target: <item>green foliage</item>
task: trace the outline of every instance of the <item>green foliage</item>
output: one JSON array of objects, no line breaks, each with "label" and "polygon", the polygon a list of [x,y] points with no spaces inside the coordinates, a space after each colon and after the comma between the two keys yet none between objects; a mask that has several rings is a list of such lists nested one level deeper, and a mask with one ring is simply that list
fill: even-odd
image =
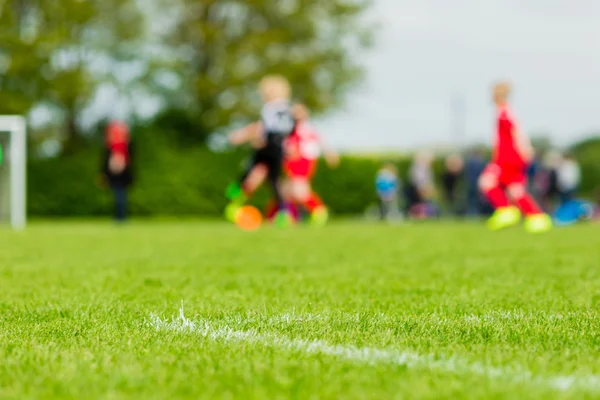
[{"label": "green foliage", "polygon": [[[135,139],[135,161],[136,183],[131,193],[131,211],[137,215],[189,215],[220,216],[225,204],[224,191],[228,183],[238,178],[242,171],[242,165],[248,153],[243,150],[231,153],[217,154],[200,147],[176,147],[162,136],[145,131]],[[38,216],[69,216],[106,215],[110,210],[110,193],[96,186],[101,157],[101,150],[91,147],[79,152],[59,158],[42,160],[32,160],[29,164],[29,213]],[[315,187],[337,214],[361,213],[374,199],[374,176],[380,165],[380,161],[344,157],[340,169],[330,170],[322,165],[316,179]],[[263,188],[253,201],[257,205],[262,206],[270,192]]]},{"label": "green foliage", "polygon": [[[145,130],[138,135],[135,142],[136,160],[135,170],[137,179],[131,194],[131,211],[136,215],[181,215],[220,216],[225,204],[224,191],[228,183],[240,176],[247,151],[243,150],[230,153],[215,154],[200,146],[177,146],[167,139],[172,133],[168,130],[161,131],[162,136],[151,130]],[[89,147],[81,151],[61,158],[42,160],[31,160],[29,164],[29,212],[35,216],[71,216],[106,215],[110,210],[110,193],[97,185],[101,156],[99,148]],[[325,165],[321,165],[314,182],[315,190],[320,193],[336,214],[353,214],[362,213],[368,205],[375,201],[374,176],[384,162],[394,162],[397,166],[401,177],[405,179],[409,165],[409,159],[405,157],[389,158],[346,156],[338,169],[328,169]],[[588,196],[599,186],[600,172],[597,161],[600,156],[600,140],[591,140],[574,147],[573,150],[581,164],[583,172],[582,194]],[[262,188],[252,202],[261,207],[270,193]],[[442,163],[439,159],[433,167],[439,179],[442,171]]]},{"label": "green foliage", "polygon": [[256,85],[265,74],[276,73],[286,75],[294,85],[294,96],[318,114],[341,104],[349,88],[356,82],[361,73],[361,60],[355,55],[370,42],[371,29],[363,23],[362,16],[371,3],[366,0],[348,2],[344,0],[331,0],[323,2],[308,0],[236,0],[226,1],[204,0],[181,0],[164,4],[169,8],[179,7],[181,18],[176,28],[166,39],[171,47],[179,50],[177,54],[185,54],[176,68],[186,84],[182,95],[189,95],[200,129],[191,133],[202,137],[221,127],[255,118],[258,107]]},{"label": "green foliage", "polygon": [[305,0],[253,0],[249,1],[181,0],[153,0],[146,2],[126,0],[82,0],[20,1],[0,0],[0,114],[27,114],[40,108],[51,113],[53,122],[41,128],[39,138],[56,134],[66,142],[67,149],[75,150],[82,145],[80,123],[81,112],[92,105],[99,87],[110,87],[120,92],[120,104],[129,104],[132,110],[113,109],[108,113],[138,117],[136,104],[151,93],[166,109],[159,119],[186,125],[186,129],[173,131],[175,135],[197,143],[219,128],[256,118],[257,104],[256,83],[266,73],[283,73],[294,83],[295,96],[318,114],[341,104],[347,91],[361,74],[361,60],[354,56],[370,42],[371,30],[361,18],[370,4],[370,0],[317,2]]},{"label": "green foliage", "polygon": [[92,70],[100,63],[128,60],[135,56],[135,49],[131,44],[141,35],[142,21],[134,3],[128,0],[105,0],[99,1],[57,0],[37,2],[2,0],[0,4],[0,43],[4,44],[0,48],[0,114],[26,114],[38,105],[54,111],[64,123],[64,132],[68,141],[78,141],[79,132],[76,120],[80,111],[88,105],[97,86],[110,78]]},{"label": "green foliage", "polygon": [[595,136],[572,147],[572,152],[579,162],[582,170],[582,188],[584,192],[590,194],[599,190],[600,190],[600,136]]},{"label": "green foliage", "polygon": [[332,208],[333,212],[344,214],[356,214],[364,212],[367,206],[377,200],[376,199],[374,184],[375,175],[381,166],[381,161],[370,159],[364,159],[352,157],[343,157],[339,168],[335,169],[329,169],[322,162],[315,180],[315,190],[322,195],[324,201]]}]

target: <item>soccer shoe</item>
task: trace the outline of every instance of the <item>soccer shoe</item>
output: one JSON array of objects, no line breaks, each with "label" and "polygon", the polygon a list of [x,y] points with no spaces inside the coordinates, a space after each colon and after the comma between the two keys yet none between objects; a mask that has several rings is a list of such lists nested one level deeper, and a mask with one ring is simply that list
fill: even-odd
[{"label": "soccer shoe", "polygon": [[497,209],[494,213],[490,218],[487,223],[488,228],[493,231],[496,231],[510,227],[519,223],[521,219],[521,214],[517,207],[512,206]]},{"label": "soccer shoe", "polygon": [[246,201],[245,197],[246,197],[240,185],[236,182],[232,183],[226,188],[225,195],[228,200],[233,201],[240,203],[242,203]]},{"label": "soccer shoe", "polygon": [[552,220],[550,216],[546,214],[538,214],[530,216],[525,219],[525,228],[527,232],[532,233],[544,233],[551,230],[553,226]]},{"label": "soccer shoe", "polygon": [[224,214],[226,219],[230,222],[235,222],[238,213],[241,208],[241,206],[237,203],[233,202],[228,204],[225,208]]},{"label": "soccer shoe", "polygon": [[329,214],[327,208],[323,206],[319,206],[321,207],[318,207],[314,210],[313,211],[310,216],[310,221],[311,225],[320,226],[322,226],[326,224],[329,218]]},{"label": "soccer shoe", "polygon": [[274,222],[277,227],[284,228],[289,227],[293,225],[293,218],[288,211],[280,211],[275,215],[274,220]]}]

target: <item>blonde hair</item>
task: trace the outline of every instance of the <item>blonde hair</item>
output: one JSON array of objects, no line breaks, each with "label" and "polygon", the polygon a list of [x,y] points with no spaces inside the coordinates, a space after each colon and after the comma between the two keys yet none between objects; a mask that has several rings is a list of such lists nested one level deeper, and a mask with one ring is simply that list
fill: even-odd
[{"label": "blonde hair", "polygon": [[288,80],[284,77],[280,75],[268,75],[261,80],[259,84],[259,90],[262,96],[265,101],[269,101],[279,99],[289,99],[291,96],[291,86]]},{"label": "blonde hair", "polygon": [[460,154],[454,153],[447,157],[445,163],[447,171],[448,170],[452,172],[458,172],[462,170],[464,165],[463,159]]},{"label": "blonde hair", "polygon": [[294,104],[292,107],[292,113],[295,119],[299,121],[303,121],[308,120],[310,116],[310,112],[306,106],[298,103],[299,104]]},{"label": "blonde hair", "polygon": [[388,162],[383,165],[382,169],[386,170],[394,174],[395,175],[397,175],[398,171],[396,166],[394,163],[390,162]]},{"label": "blonde hair", "polygon": [[512,91],[512,87],[510,83],[506,81],[499,81],[494,84],[493,89],[493,93],[494,99],[498,102],[506,102],[510,96]]},{"label": "blonde hair", "polygon": [[423,150],[415,154],[414,159],[416,163],[428,165],[432,163],[435,159],[435,155],[432,151]]}]

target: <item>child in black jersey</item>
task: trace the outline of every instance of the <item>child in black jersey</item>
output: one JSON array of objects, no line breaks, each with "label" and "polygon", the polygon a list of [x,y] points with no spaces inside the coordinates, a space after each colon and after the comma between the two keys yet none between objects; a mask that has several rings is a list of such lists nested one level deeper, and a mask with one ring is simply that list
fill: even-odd
[{"label": "child in black jersey", "polygon": [[235,184],[230,186],[227,191],[227,195],[231,202],[227,207],[226,214],[228,219],[234,219],[239,208],[266,178],[270,184],[278,206],[279,211],[275,219],[277,225],[289,225],[292,220],[287,210],[281,193],[280,182],[284,153],[284,139],[293,132],[296,122],[292,114],[290,102],[291,90],[289,83],[285,78],[278,76],[267,76],[260,82],[259,89],[264,102],[261,112],[261,120],[232,133],[229,137],[230,144],[237,145],[251,143],[254,149],[251,161],[241,179]]}]

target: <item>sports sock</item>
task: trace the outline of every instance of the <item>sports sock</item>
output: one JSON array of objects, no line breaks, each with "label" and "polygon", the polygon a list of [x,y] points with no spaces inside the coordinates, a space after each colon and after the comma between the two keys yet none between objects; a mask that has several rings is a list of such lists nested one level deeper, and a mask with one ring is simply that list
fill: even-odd
[{"label": "sports sock", "polygon": [[484,193],[486,197],[495,209],[506,207],[510,206],[510,203],[504,191],[501,187],[498,186]]},{"label": "sports sock", "polygon": [[532,196],[526,193],[525,195],[518,199],[516,199],[516,203],[518,207],[524,215],[529,216],[543,213],[540,207],[532,197]]},{"label": "sports sock", "polygon": [[275,217],[275,216],[279,210],[278,204],[277,203],[274,199],[270,199],[267,203],[266,207],[265,208],[265,215],[269,220]]},{"label": "sports sock", "polygon": [[316,209],[319,207],[323,206],[324,204],[322,200],[319,195],[314,192],[311,192],[311,193],[306,200],[304,204],[307,210],[311,213]]}]

